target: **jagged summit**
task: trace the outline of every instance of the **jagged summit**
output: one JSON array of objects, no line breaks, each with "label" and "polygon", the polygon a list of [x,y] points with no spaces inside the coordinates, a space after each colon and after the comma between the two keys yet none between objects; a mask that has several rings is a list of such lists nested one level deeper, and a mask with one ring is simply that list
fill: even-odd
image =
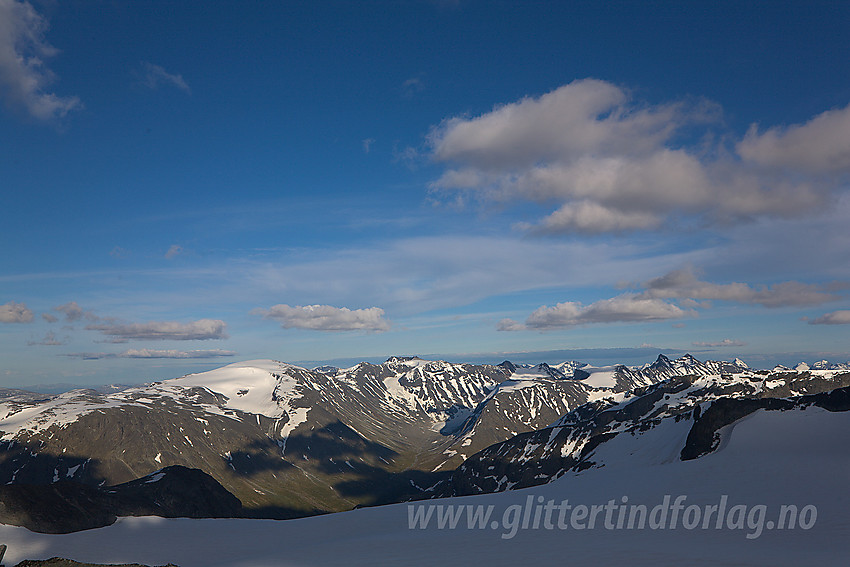
[{"label": "jagged summit", "polygon": [[840,363],[831,363],[826,360],[821,360],[810,365],[810,369],[819,371],[830,370],[828,371],[837,370],[850,370],[850,362]]},{"label": "jagged summit", "polygon": [[388,364],[393,364],[409,362],[414,361],[423,361],[423,359],[418,356],[412,355],[414,356],[391,356],[384,362]]},{"label": "jagged summit", "polygon": [[694,375],[698,376],[707,375],[733,374],[747,371],[748,367],[741,360],[731,363],[719,361],[700,361],[691,355],[687,354],[672,360],[662,353],[658,355],[655,361],[639,367],[631,367],[620,364],[616,365],[597,367],[589,365],[575,366],[572,374],[573,378],[595,388],[608,389],[614,392],[623,392],[635,388],[649,385],[673,376]]},{"label": "jagged summit", "polygon": [[677,358],[672,359],[662,353],[658,355],[658,356],[655,362],[650,365],[650,367],[659,368],[680,368],[697,367],[704,364],[689,353],[687,353]]},{"label": "jagged summit", "polygon": [[689,353],[687,353],[676,359],[676,362],[688,366],[695,365],[701,363]]}]

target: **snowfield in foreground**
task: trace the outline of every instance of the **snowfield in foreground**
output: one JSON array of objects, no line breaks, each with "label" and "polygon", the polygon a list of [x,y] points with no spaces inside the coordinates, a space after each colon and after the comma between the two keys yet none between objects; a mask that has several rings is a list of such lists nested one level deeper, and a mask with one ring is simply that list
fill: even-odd
[{"label": "snowfield in foreground", "polygon": [[[124,518],[111,527],[65,535],[45,535],[10,526],[0,526],[0,541],[9,546],[4,562],[11,566],[22,560],[58,556],[96,563],[140,562],[148,565],[221,566],[420,565],[451,564],[516,565],[532,561],[539,564],[598,566],[620,565],[761,566],[842,565],[850,551],[850,496],[845,486],[850,476],[850,412],[831,413],[815,406],[804,410],[760,411],[724,430],[721,450],[698,459],[685,462],[669,458],[687,430],[671,422],[638,436],[622,435],[598,449],[605,452],[605,467],[568,475],[550,484],[517,491],[419,503],[411,506],[492,505],[494,509],[485,529],[468,529],[464,514],[455,529],[438,529],[435,510],[427,529],[409,528],[409,504],[392,505],[295,520],[202,520],[147,518]],[[665,495],[686,497],[682,506],[713,506],[726,496],[728,521],[742,529],[717,528],[713,517],[704,530],[702,521],[693,527],[693,512],[680,511],[677,528],[671,530],[669,514],[665,529],[605,529],[604,512],[598,516],[595,529],[588,529],[588,519],[577,521],[587,529],[546,529],[543,521],[533,530],[535,509],[531,510],[527,529],[523,529],[515,512],[528,503],[569,500],[569,505],[604,505],[613,499],[618,506],[627,496],[629,505],[646,505],[648,510],[663,502]],[[808,529],[778,530],[769,528],[778,518],[781,505],[808,507]],[[747,505],[746,518],[738,525],[730,510],[737,505]],[[686,518],[694,529],[681,527]]]}]

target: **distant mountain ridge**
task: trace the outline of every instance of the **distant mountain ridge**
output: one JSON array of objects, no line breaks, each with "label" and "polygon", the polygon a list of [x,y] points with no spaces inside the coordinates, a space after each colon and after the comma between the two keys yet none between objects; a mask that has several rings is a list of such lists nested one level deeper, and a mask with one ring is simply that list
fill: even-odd
[{"label": "distant mountain ridge", "polygon": [[[454,471],[451,479],[434,487],[434,496],[455,496],[494,492],[543,484],[562,477],[606,465],[606,444],[625,433],[636,437],[656,428],[664,428],[668,433],[669,445],[664,448],[670,459],[690,460],[714,451],[722,440],[721,429],[758,410],[786,410],[816,406],[832,411],[850,411],[850,372],[825,370],[786,371],[747,371],[718,374],[678,374],[651,385],[590,402],[577,408],[543,429],[518,435],[501,443],[496,443],[467,460]],[[662,367],[684,367],[662,361]],[[701,365],[687,364],[691,369]]]}]

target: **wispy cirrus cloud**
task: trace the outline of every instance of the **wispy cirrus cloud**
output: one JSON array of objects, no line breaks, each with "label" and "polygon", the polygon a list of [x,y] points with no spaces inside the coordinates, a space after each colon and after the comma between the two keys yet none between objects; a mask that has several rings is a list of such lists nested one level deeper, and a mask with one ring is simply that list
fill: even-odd
[{"label": "wispy cirrus cloud", "polygon": [[179,245],[175,244],[171,245],[164,255],[166,259],[172,259],[184,253],[184,249]]},{"label": "wispy cirrus cloud", "polygon": [[746,346],[747,343],[739,340],[726,338],[720,341],[710,342],[704,342],[700,341],[691,343],[693,346],[700,347],[709,347],[713,348],[718,347],[739,347]]},{"label": "wispy cirrus cloud", "polygon": [[425,86],[423,79],[424,76],[421,72],[420,74],[406,79],[402,84],[401,89],[404,96],[411,99],[415,94],[424,90]]},{"label": "wispy cirrus cloud", "polygon": [[9,105],[23,108],[33,117],[40,120],[47,120],[65,116],[68,112],[82,107],[78,96],[62,97],[46,91],[48,85],[55,80],[55,75],[45,64],[45,60],[57,54],[58,50],[49,44],[45,37],[49,25],[44,17],[38,13],[30,3],[13,0],[0,0],[0,93]]},{"label": "wispy cirrus cloud", "polygon": [[469,304],[483,298],[530,289],[568,284],[575,287],[604,285],[628,272],[643,280],[657,274],[660,264],[666,268],[682,264],[678,258],[650,257],[640,244],[627,243],[615,248],[601,243],[571,242],[548,242],[504,236],[441,235],[392,240],[376,246],[345,248],[315,255],[293,262],[273,262],[240,266],[242,277],[266,294],[285,294],[300,303],[379,305],[393,314],[404,314]]},{"label": "wispy cirrus cloud", "polygon": [[117,358],[130,359],[203,359],[229,357],[234,357],[237,353],[233,351],[219,349],[183,351],[170,349],[166,350],[148,349],[129,349],[120,353],[70,353],[63,356],[88,360],[111,359]]},{"label": "wispy cirrus cloud", "polygon": [[129,255],[129,251],[119,246],[115,246],[109,253],[110,256],[114,258],[124,258]]},{"label": "wispy cirrus cloud", "polygon": [[32,322],[34,314],[26,305],[25,303],[20,303],[13,301],[11,301],[4,304],[0,305],[0,323],[27,323]]},{"label": "wispy cirrus cloud", "polygon": [[68,343],[68,337],[61,339],[57,338],[54,332],[50,331],[46,333],[44,338],[39,341],[33,341],[27,342],[28,346],[60,346],[64,345]]},{"label": "wispy cirrus cloud", "polygon": [[173,74],[168,72],[161,66],[153,64],[149,62],[142,62],[143,78],[143,83],[151,89],[156,89],[161,85],[173,86],[187,93],[191,93],[191,89],[181,74]]},{"label": "wispy cirrus cloud", "polygon": [[312,305],[291,307],[285,304],[273,305],[270,309],[258,309],[251,312],[260,316],[279,321],[283,328],[294,328],[323,331],[371,331],[376,332],[387,331],[390,327],[390,323],[384,317],[384,310],[377,307],[351,310],[345,307],[340,308],[328,305]]},{"label": "wispy cirrus cloud", "polygon": [[[482,201],[531,201],[555,209],[535,222],[518,224],[518,228],[543,233],[618,233],[677,226],[728,224],[763,216],[788,218],[822,209],[842,187],[840,180],[850,172],[850,127],[850,106],[820,115],[808,123],[759,133],[755,126],[731,151],[724,145],[727,135],[714,137],[721,141],[706,144],[715,129],[722,127],[720,107],[706,101],[646,105],[636,101],[627,90],[606,81],[587,79],[575,81],[536,98],[528,97],[478,116],[448,118],[428,135],[433,160],[450,165],[431,185],[432,193],[449,199],[470,196]],[[701,130],[700,143],[689,147],[682,140]],[[829,145],[822,155],[817,149]]]},{"label": "wispy cirrus cloud", "polygon": [[226,332],[226,324],[223,320],[203,319],[185,323],[171,321],[157,322],[133,323],[118,322],[110,319],[104,319],[97,323],[86,325],[86,330],[98,331],[107,336],[112,337],[113,342],[125,342],[129,340],[212,340],[229,338]]}]

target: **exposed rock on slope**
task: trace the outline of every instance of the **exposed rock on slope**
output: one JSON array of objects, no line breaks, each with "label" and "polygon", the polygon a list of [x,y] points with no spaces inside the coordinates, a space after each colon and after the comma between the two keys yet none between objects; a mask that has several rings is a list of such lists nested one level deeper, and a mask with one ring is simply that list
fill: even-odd
[{"label": "exposed rock on slope", "polygon": [[850,373],[837,371],[760,373],[745,371],[736,374],[708,376],[676,376],[654,385],[589,403],[568,413],[548,428],[523,434],[493,445],[471,457],[453,472],[452,478],[435,486],[433,493],[439,497],[484,493],[544,484],[569,472],[576,473],[594,467],[606,466],[604,460],[597,457],[597,448],[621,434],[637,435],[659,426],[670,427],[673,432],[668,450],[675,458],[686,460],[695,458],[714,450],[721,442],[722,428],[758,410],[785,410],[813,405],[833,411],[850,410]]},{"label": "exposed rock on slope", "polygon": [[94,487],[70,480],[64,480],[48,485],[13,484],[0,486],[0,523],[23,526],[33,531],[48,533],[66,533],[110,525],[120,516],[147,516],[206,518],[239,517],[242,513],[241,502],[203,471],[177,466],[170,466],[145,477],[112,487]]}]

